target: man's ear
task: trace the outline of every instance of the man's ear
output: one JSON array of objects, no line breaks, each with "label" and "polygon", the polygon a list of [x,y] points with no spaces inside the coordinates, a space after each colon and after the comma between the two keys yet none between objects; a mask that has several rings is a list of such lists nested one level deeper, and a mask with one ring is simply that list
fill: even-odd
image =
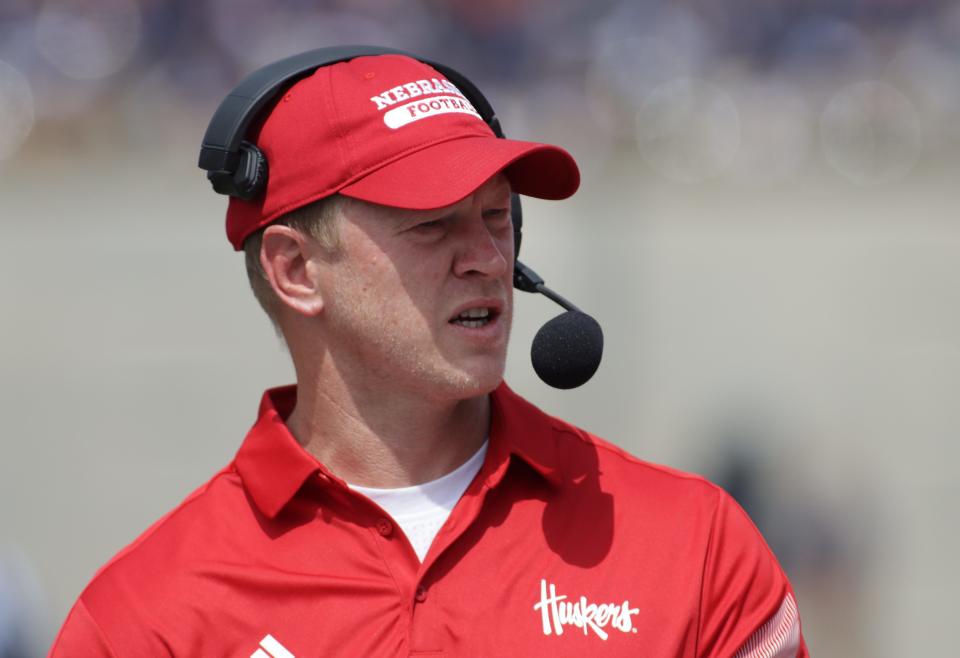
[{"label": "man's ear", "polygon": [[311,258],[317,249],[313,239],[292,228],[281,225],[271,225],[264,230],[260,253],[261,266],[277,298],[285,305],[301,315],[316,316],[322,311],[323,301],[315,271],[311,264]]}]

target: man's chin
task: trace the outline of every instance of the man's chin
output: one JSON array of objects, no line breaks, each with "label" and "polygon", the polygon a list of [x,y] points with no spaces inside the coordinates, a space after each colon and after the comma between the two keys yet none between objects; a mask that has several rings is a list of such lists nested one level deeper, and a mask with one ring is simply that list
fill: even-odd
[{"label": "man's chin", "polygon": [[434,394],[447,399],[468,399],[489,394],[499,386],[504,376],[504,364],[497,366],[492,365],[482,368],[461,368],[449,371],[442,381],[435,382]]}]

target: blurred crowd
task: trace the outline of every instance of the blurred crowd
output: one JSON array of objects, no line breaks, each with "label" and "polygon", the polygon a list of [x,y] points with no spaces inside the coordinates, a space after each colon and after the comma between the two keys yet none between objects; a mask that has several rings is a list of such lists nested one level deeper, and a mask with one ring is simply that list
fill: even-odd
[{"label": "blurred crowd", "polygon": [[[495,96],[521,93],[549,104],[569,121],[590,120],[606,140],[650,142],[665,174],[695,178],[713,171],[681,171],[665,156],[658,156],[656,140],[667,129],[661,118],[691,104],[713,104],[716,120],[727,126],[753,118],[735,115],[743,102],[730,89],[744,79],[777,82],[749,92],[782,116],[825,104],[812,92],[852,80],[884,80],[894,86],[860,88],[839,99],[834,124],[867,103],[882,109],[901,133],[910,121],[943,130],[955,140],[958,130],[951,119],[960,107],[960,79],[953,73],[960,50],[960,5],[946,0],[732,0],[727,2],[640,0],[326,0],[5,0],[0,10],[0,158],[9,158],[27,143],[30,133],[100,111],[120,98],[134,97],[125,106],[130,113],[159,100],[207,111],[223,92],[253,68],[282,56],[325,45],[364,43],[398,47],[441,60],[464,71]],[[722,165],[727,153],[740,145],[720,137],[714,145],[713,159]],[[142,128],[134,120],[126,128],[132,133]],[[802,134],[782,138],[802,142]]]}]

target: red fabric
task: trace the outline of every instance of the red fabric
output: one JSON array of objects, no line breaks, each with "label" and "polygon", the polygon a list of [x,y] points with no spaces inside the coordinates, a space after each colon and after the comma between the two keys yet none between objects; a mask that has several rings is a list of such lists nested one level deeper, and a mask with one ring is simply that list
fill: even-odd
[{"label": "red fabric", "polygon": [[490,443],[485,463],[435,540],[422,566],[398,527],[371,501],[352,491],[300,447],[282,422],[295,403],[293,387],[267,391],[258,418],[232,463],[102,569],[81,596],[50,655],[56,658],[80,656],[250,656],[268,635],[294,656],[403,656],[586,655],[703,658],[729,658],[778,611],[791,586],[748,517],[722,490],[698,477],[642,462],[608,443],[537,410],[503,385],[494,393]]},{"label": "red fabric", "polygon": [[579,172],[573,158],[560,147],[496,138],[462,94],[435,69],[399,54],[359,58],[320,69],[291,87],[265,118],[254,141],[267,157],[268,177],[266,192],[250,202],[231,197],[227,214],[227,236],[237,250],[249,234],[295,208],[337,192],[378,204],[411,209],[435,209],[461,201],[503,168],[517,193],[548,199],[569,198],[579,186]]},{"label": "red fabric", "polygon": [[82,600],[79,600],[71,611],[51,650],[51,655],[80,657],[89,656],[99,656],[113,658],[118,656],[107,643],[106,638],[104,634],[89,614]]}]

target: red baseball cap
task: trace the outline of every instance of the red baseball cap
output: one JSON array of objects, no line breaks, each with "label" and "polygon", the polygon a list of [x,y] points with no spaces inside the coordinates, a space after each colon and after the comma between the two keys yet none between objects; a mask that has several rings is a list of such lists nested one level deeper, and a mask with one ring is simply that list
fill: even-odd
[{"label": "red baseball cap", "polygon": [[419,210],[442,208],[464,199],[501,170],[509,178],[514,192],[545,199],[562,199],[573,195],[579,186],[579,170],[571,155],[557,146],[498,138],[460,91],[432,67],[402,55],[366,56],[322,68],[289,88],[262,123],[254,141],[266,156],[269,169],[265,193],[250,201],[230,197],[226,221],[228,239],[238,251],[250,234],[296,208],[335,193],[382,205]]}]

